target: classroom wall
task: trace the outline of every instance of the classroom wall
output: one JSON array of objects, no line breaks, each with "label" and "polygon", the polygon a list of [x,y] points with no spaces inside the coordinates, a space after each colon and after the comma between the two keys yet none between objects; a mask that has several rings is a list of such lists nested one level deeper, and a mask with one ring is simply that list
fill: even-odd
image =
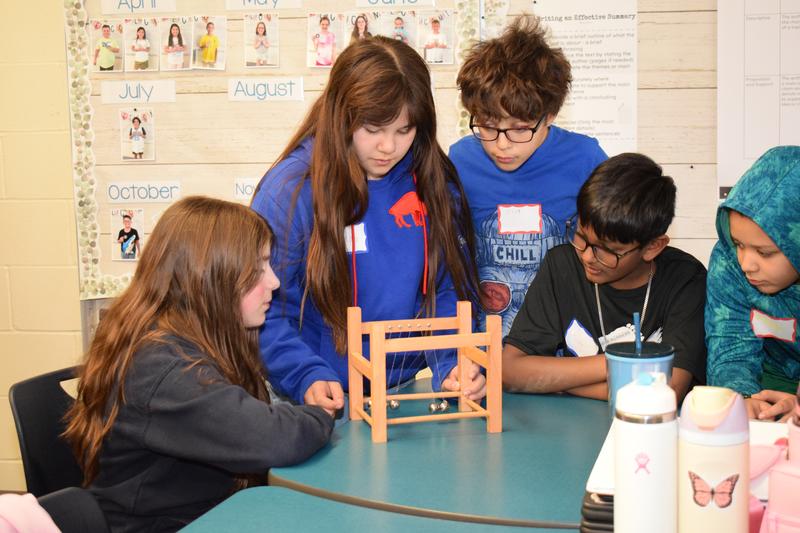
[{"label": "classroom wall", "polygon": [[30,376],[74,364],[80,353],[80,320],[78,294],[77,249],[73,209],[62,2],[1,2],[0,33],[4,39],[4,50],[0,57],[0,201],[0,490],[24,490],[25,486],[15,430],[7,397],[9,386]]},{"label": "classroom wall", "polygon": [[[0,491],[25,489],[16,436],[7,399],[8,387],[21,379],[76,363],[81,350],[76,239],[73,206],[62,2],[3,2],[0,8],[0,35],[4,36],[5,48],[0,60]],[[716,205],[716,0],[639,0],[639,149],[663,165],[678,183],[678,213],[670,232],[673,242],[706,262],[714,241],[714,212]],[[449,128],[443,139],[451,139],[457,119],[455,107],[446,105],[446,97],[455,98],[454,81],[449,75],[436,77],[441,128]],[[530,1],[512,0],[510,14],[529,10]],[[31,41],[31,27],[35,24],[35,40]]]}]

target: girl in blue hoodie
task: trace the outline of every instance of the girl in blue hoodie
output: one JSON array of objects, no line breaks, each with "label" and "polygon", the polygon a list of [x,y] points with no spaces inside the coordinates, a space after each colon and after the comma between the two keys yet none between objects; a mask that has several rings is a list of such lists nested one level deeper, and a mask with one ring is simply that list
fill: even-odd
[{"label": "girl in blue hoodie", "polygon": [[[456,300],[474,299],[475,279],[473,232],[464,193],[454,168],[436,141],[436,123],[430,76],[423,59],[408,45],[381,36],[351,44],[336,60],[325,88],[283,153],[261,181],[251,205],[275,230],[273,260],[281,285],[260,336],[261,353],[274,387],[297,402],[337,409],[344,406],[343,392],[348,389],[346,346],[346,307],[361,306],[364,321],[455,315]],[[387,355],[387,386],[391,387],[412,378],[421,368],[431,367],[434,389],[460,390],[471,399],[481,399],[485,393],[485,379],[474,366],[469,369],[470,383],[458,384],[455,352],[430,351]]]},{"label": "girl in blue hoodie", "polygon": [[712,253],[708,274],[705,318],[709,384],[729,387],[744,395],[751,418],[771,419],[788,416],[794,404],[800,376],[800,346],[797,322],[800,315],[800,207],[800,146],[781,146],[769,150],[745,173],[719,208],[717,216],[718,241]]}]

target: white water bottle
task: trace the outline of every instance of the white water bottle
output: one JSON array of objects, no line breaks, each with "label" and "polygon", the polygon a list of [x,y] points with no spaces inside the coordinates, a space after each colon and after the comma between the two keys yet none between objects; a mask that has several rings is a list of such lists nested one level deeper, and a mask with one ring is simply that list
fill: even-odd
[{"label": "white water bottle", "polygon": [[664,372],[640,373],[636,380],[622,387],[617,394],[614,425],[615,461],[614,527],[615,533],[677,533],[677,443],[678,429],[676,415],[676,397],[674,392],[667,384]]},{"label": "white water bottle", "polygon": [[738,533],[749,533],[749,425],[745,402],[739,394],[727,388],[707,386],[696,386],[684,399],[679,427],[679,468],[678,472],[679,508],[679,529],[681,533],[709,533],[713,532]]}]

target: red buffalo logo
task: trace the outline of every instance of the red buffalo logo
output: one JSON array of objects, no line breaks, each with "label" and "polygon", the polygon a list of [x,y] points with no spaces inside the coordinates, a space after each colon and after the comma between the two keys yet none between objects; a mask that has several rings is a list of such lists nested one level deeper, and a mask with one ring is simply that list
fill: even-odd
[{"label": "red buffalo logo", "polygon": [[410,191],[402,196],[389,210],[389,214],[393,215],[396,225],[401,228],[406,227],[412,227],[406,221],[404,217],[410,215],[415,226],[423,226],[423,218],[427,213],[426,207],[420,200],[415,191]]}]

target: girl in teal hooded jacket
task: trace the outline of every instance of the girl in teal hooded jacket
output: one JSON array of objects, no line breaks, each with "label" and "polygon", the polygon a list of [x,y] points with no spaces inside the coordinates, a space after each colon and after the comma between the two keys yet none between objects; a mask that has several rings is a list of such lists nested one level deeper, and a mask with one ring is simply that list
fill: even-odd
[{"label": "girl in teal hooded jacket", "polygon": [[781,146],[769,150],[745,173],[718,209],[716,225],[719,239],[712,252],[708,274],[705,325],[708,354],[708,384],[729,387],[747,397],[748,412],[751,418],[772,419],[779,416],[785,417],[793,406],[800,376],[800,350],[797,321],[800,316],[800,191],[800,146]]}]

